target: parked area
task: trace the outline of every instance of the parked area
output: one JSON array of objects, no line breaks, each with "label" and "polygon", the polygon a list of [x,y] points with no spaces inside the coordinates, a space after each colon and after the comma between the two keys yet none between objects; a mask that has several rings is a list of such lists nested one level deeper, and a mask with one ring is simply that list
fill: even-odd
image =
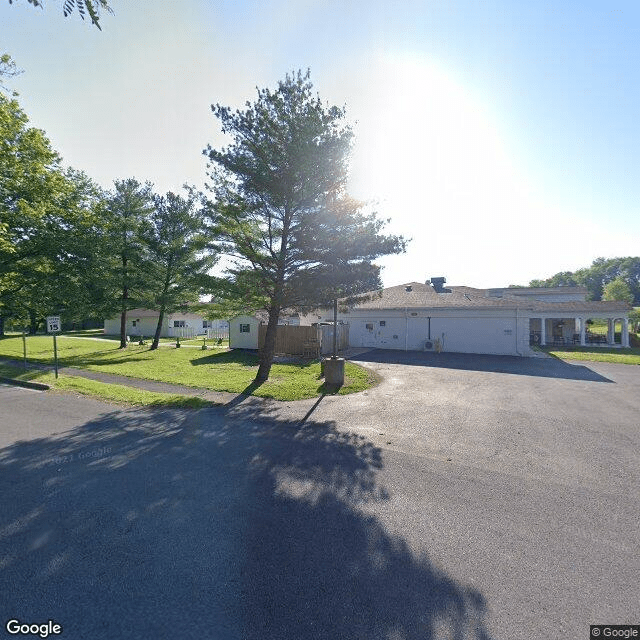
[{"label": "parked area", "polygon": [[0,431],[0,483],[5,507],[0,514],[3,555],[0,580],[6,610],[25,620],[56,620],[72,638],[158,637],[158,629],[186,640],[213,636],[222,640],[321,638],[505,640],[589,636],[589,625],[605,621],[633,623],[637,614],[638,532],[640,368],[602,363],[570,364],[558,360],[374,350],[357,358],[383,378],[379,386],[349,398],[327,397],[282,404],[241,396],[224,406],[197,411],[124,409],[81,398],[49,395],[0,386],[0,412],[11,417]]}]

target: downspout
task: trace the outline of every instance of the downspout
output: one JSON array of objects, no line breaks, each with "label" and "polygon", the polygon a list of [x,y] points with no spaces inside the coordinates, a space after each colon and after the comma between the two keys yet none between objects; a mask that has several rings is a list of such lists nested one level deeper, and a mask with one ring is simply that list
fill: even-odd
[{"label": "downspout", "polygon": [[408,351],[408,320],[407,309],[405,306],[405,322],[406,326],[405,337],[405,351]]},{"label": "downspout", "polygon": [[515,327],[516,331],[515,338],[515,350],[517,355],[521,357],[523,356],[518,347],[519,341],[519,327],[518,320],[519,316],[518,314],[519,310],[517,306],[516,308],[516,312],[515,317],[516,323]]}]

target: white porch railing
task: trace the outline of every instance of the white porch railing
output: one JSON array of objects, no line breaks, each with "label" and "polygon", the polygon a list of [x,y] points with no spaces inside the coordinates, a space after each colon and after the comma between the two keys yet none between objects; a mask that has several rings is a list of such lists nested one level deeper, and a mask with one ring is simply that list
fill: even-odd
[{"label": "white porch railing", "polygon": [[216,340],[229,340],[229,331],[225,329],[206,329],[206,338]]},{"label": "white porch railing", "polygon": [[185,339],[193,338],[197,337],[197,330],[192,327],[169,327],[168,333],[170,337],[179,337]]},{"label": "white porch railing", "polygon": [[224,329],[217,329],[207,328],[209,329],[190,327],[169,327],[168,332],[169,337],[185,339],[190,339],[202,337],[206,337],[207,340],[228,340],[229,336],[228,330]]}]

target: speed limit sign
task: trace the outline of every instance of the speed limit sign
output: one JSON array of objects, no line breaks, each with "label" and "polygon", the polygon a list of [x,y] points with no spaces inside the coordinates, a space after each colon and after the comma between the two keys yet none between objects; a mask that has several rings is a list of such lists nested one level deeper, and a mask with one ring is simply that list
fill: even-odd
[{"label": "speed limit sign", "polygon": [[47,333],[55,333],[60,332],[61,323],[60,320],[60,316],[48,316],[47,319]]}]

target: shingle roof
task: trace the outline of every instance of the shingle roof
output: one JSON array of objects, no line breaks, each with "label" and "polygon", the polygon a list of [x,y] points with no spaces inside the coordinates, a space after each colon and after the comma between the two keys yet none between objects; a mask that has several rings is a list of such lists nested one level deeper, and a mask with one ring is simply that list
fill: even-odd
[{"label": "shingle roof", "polygon": [[417,282],[411,282],[405,284],[387,288],[379,292],[370,292],[371,299],[355,306],[359,309],[373,309],[436,308],[468,308],[483,309],[500,308],[545,311],[627,311],[632,307],[624,302],[585,302],[581,301],[561,302],[542,302],[519,296],[488,297],[488,289],[477,289],[470,287],[458,286],[450,287],[451,293],[437,293],[431,285]]}]

